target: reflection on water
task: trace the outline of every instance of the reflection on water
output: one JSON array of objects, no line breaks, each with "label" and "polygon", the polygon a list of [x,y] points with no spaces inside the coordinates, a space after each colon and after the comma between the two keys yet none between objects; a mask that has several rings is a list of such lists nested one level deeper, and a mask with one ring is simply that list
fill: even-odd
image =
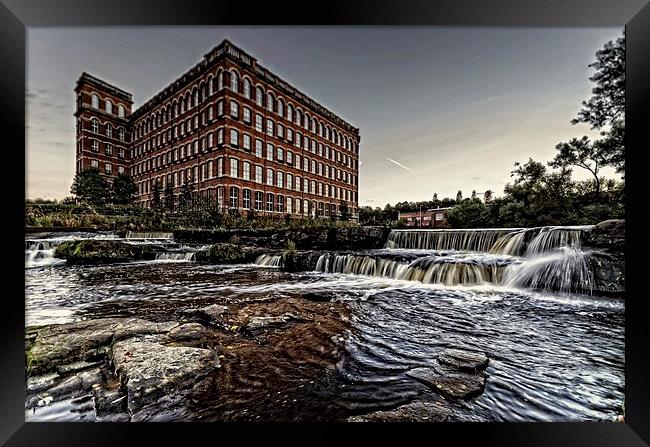
[{"label": "reflection on water", "polygon": [[[107,266],[50,266],[26,269],[26,312],[28,325],[59,323],[87,317],[139,315],[149,319],[163,321],[182,306],[207,303],[228,303],[317,293],[346,304],[351,312],[351,328],[345,335],[343,354],[326,390],[308,400],[311,410],[339,416],[359,412],[363,409],[382,409],[406,402],[412,397],[429,392],[425,386],[406,377],[404,373],[415,366],[428,365],[444,347],[458,347],[484,351],[491,359],[487,372],[489,376],[485,393],[469,403],[454,408],[456,419],[503,420],[574,420],[613,419],[619,412],[624,396],[624,305],[622,300],[565,294],[545,294],[488,284],[449,287],[384,277],[334,273],[309,272],[292,274],[253,265],[198,265],[191,262],[148,261]],[[58,420],[80,418],[81,413],[70,412],[71,405],[38,410]]]}]

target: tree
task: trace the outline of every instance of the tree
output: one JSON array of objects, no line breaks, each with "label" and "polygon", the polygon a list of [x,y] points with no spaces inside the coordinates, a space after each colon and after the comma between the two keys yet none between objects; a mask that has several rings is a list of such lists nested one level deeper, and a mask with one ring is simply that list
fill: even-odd
[{"label": "tree", "polygon": [[162,211],[162,187],[160,183],[156,180],[154,183],[153,187],[153,191],[152,206],[155,212],[157,212],[157,213]]},{"label": "tree", "polygon": [[173,212],[174,210],[174,203],[175,201],[173,191],[173,187],[171,183],[172,182],[167,182],[164,192],[164,208],[169,212]]},{"label": "tree", "polygon": [[189,176],[182,186],[179,200],[179,204],[185,211],[189,209],[193,203],[194,197],[193,182],[192,184],[191,176]]},{"label": "tree", "polygon": [[114,178],[112,186],[113,203],[117,204],[126,205],[132,203],[137,191],[137,188],[132,178],[127,173],[120,173]]},{"label": "tree", "polygon": [[590,172],[594,178],[594,190],[596,199],[600,196],[600,180],[598,175],[601,167],[608,164],[608,156],[607,149],[597,141],[592,143],[586,135],[580,139],[574,138],[567,143],[559,143],[556,147],[558,152],[553,160],[547,163],[549,166],[557,168],[566,168],[573,166],[582,168]]},{"label": "tree", "polygon": [[110,199],[111,193],[109,184],[104,177],[100,175],[99,170],[95,168],[81,170],[76,174],[71,187],[71,193],[81,200],[94,205],[99,205],[107,203]]},{"label": "tree", "polygon": [[461,203],[462,199],[462,191],[460,190],[458,190],[456,197],[456,201],[457,203]]},{"label": "tree", "polygon": [[339,209],[340,209],[340,219],[343,221],[349,221],[350,219],[350,213],[349,208],[346,201],[341,201]]},{"label": "tree", "polygon": [[477,198],[477,194],[476,190],[473,190],[471,196],[471,200],[475,200]]},{"label": "tree", "polygon": [[483,194],[484,203],[487,204],[492,202],[493,198],[493,191],[488,189]]},{"label": "tree", "polygon": [[624,173],[625,165],[624,155],[625,149],[624,141],[625,127],[625,33],[623,36],[613,41],[607,42],[604,47],[596,52],[596,61],[588,66],[596,71],[589,79],[596,84],[592,89],[592,97],[582,102],[583,107],[578,113],[577,117],[572,120],[572,124],[584,123],[590,125],[592,130],[599,130],[603,138],[592,143],[601,154],[601,161],[606,165],[615,167],[618,173]]}]

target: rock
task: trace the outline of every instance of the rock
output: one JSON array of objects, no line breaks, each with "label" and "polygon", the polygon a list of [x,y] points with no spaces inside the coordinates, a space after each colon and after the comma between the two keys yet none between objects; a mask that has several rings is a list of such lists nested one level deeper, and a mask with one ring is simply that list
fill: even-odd
[{"label": "rock", "polygon": [[83,388],[82,379],[76,375],[64,379],[62,382],[47,390],[48,394],[56,397],[61,396],[76,396],[83,393]]},{"label": "rock", "polygon": [[262,332],[268,329],[277,329],[286,327],[298,322],[306,321],[289,313],[285,313],[279,316],[259,317],[261,316],[252,317],[248,323],[242,328],[247,332],[253,335],[257,335]]},{"label": "rock", "polygon": [[222,315],[228,312],[228,307],[222,305],[215,304],[197,309],[187,309],[182,312],[183,315],[191,318],[195,318],[201,321],[212,324],[222,323],[223,321]]},{"label": "rock", "polygon": [[101,361],[90,362],[84,361],[80,361],[58,366],[57,370],[61,375],[65,375],[76,372],[96,366],[100,365]]},{"label": "rock", "polygon": [[95,387],[93,390],[93,394],[95,405],[95,410],[98,417],[102,417],[106,415],[123,412],[126,410],[127,396],[118,389],[114,390],[110,390],[100,387]]},{"label": "rock", "polygon": [[251,247],[237,244],[227,243],[216,243],[206,250],[202,250],[195,253],[195,260],[198,262],[207,262],[225,264],[251,263],[260,255],[267,252],[256,247]]},{"label": "rock", "polygon": [[57,369],[63,365],[68,365],[77,361],[96,361],[96,357],[105,355],[112,343],[121,339],[135,335],[158,334],[166,333],[180,324],[175,322],[155,323],[135,318],[109,318],[83,321],[75,323],[49,326],[41,330],[33,344],[27,352],[28,363],[27,367],[30,374],[39,374]]},{"label": "rock", "polygon": [[81,381],[82,387],[84,391],[88,391],[92,389],[93,385],[102,383],[103,379],[100,369],[96,368],[91,370],[81,372],[77,374]]},{"label": "rock", "polygon": [[280,270],[291,272],[310,271],[314,271],[316,267],[318,259],[323,252],[319,251],[300,251],[296,252],[283,254],[282,263]]},{"label": "rock", "polygon": [[207,336],[208,332],[205,327],[200,324],[196,323],[186,323],[188,324],[183,324],[173,329],[166,335],[166,339],[173,341],[192,341],[204,339]]},{"label": "rock", "polygon": [[485,376],[482,374],[469,374],[440,368],[426,367],[420,367],[408,371],[406,375],[427,385],[446,397],[457,399],[467,399],[482,393],[485,386]]},{"label": "rock", "polygon": [[27,385],[26,387],[28,392],[36,393],[47,389],[55,384],[60,377],[58,373],[49,374],[40,376],[29,377],[27,381]]},{"label": "rock", "polygon": [[383,411],[378,411],[363,415],[348,417],[347,422],[445,422],[453,412],[449,408],[438,402],[414,402],[409,404],[401,406],[393,410]]},{"label": "rock", "polygon": [[112,349],[112,358],[116,374],[127,391],[128,399],[127,405],[130,413],[134,414],[143,408],[156,403],[163,397],[167,397],[182,393],[206,375],[220,367],[218,358],[212,350],[187,347],[176,347],[166,346],[159,343],[137,338],[132,338],[116,343]]},{"label": "rock", "polygon": [[485,369],[487,367],[489,360],[487,356],[482,353],[478,353],[456,349],[445,349],[438,357],[438,361],[453,367],[459,370],[474,372]]},{"label": "rock", "polygon": [[98,417],[97,421],[100,422],[130,422],[131,420],[131,416],[127,413],[117,413],[113,414],[109,414],[99,417]]},{"label": "rock", "polygon": [[82,265],[124,262],[141,259],[150,259],[155,257],[151,246],[129,244],[123,241],[107,239],[93,239],[89,240],[75,240],[67,241],[59,245],[55,250],[54,257],[65,259],[67,264],[80,264]]},{"label": "rock", "polygon": [[599,223],[583,234],[582,241],[583,246],[590,248],[594,248],[607,250],[608,252],[623,253],[625,244],[625,219],[611,219]]}]

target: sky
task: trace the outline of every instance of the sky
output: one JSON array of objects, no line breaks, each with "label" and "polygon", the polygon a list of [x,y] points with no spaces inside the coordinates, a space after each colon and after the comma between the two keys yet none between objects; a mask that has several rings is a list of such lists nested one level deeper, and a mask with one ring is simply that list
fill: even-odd
[{"label": "sky", "polygon": [[[201,60],[207,52],[226,38],[256,58],[258,62],[360,130],[359,205],[382,206],[400,201],[430,200],[434,193],[441,197],[454,197],[460,188],[465,196],[490,189],[500,197],[516,162],[525,162],[530,157],[545,163],[554,157],[556,143],[584,135],[598,136],[585,125],[570,125],[583,100],[590,96],[592,70],[588,66],[604,43],[622,35],[622,28],[356,27],[193,27],[27,28],[27,110],[26,189],[28,198],[61,199],[69,195],[75,168],[74,84],[84,70],[132,93],[136,108]],[[575,170],[574,179],[587,179],[589,174]],[[611,169],[602,174],[615,177]]]}]

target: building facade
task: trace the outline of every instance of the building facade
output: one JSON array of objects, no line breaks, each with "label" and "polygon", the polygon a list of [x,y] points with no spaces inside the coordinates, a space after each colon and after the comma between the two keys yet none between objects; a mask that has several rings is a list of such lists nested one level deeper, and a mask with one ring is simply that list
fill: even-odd
[{"label": "building facade", "polygon": [[398,212],[398,220],[403,220],[406,224],[407,227],[423,228],[447,228],[447,211],[452,207],[448,207],[444,208],[439,208],[420,211],[408,212]]},{"label": "building facade", "polygon": [[146,208],[152,205],[154,186],[157,182],[163,191],[171,189],[177,199],[188,186],[200,196],[213,201],[222,207],[238,209],[245,213],[252,210],[261,215],[324,216],[339,215],[344,201],[354,217],[358,213],[358,190],[359,130],[258,64],[256,59],[226,40],[204,56],[203,60],[136,110],[132,110],[132,95],[84,72],[77,82],[77,171],[96,166],[104,176],[113,177],[122,171],[130,174],[137,186],[137,204]]}]

